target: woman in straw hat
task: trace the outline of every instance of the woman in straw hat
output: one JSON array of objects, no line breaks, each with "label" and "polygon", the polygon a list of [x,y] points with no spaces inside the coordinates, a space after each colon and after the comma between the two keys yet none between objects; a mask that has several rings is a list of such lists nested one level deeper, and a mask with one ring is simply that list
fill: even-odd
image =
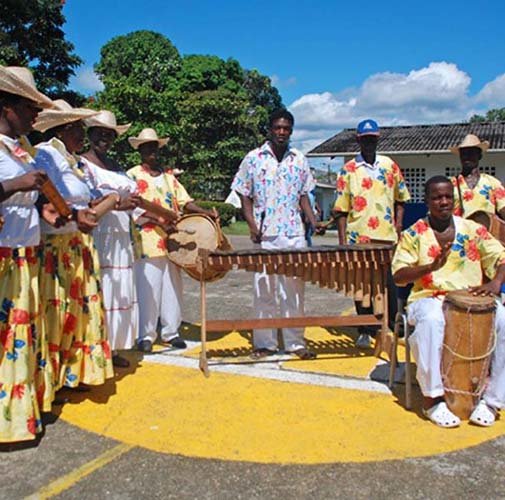
[{"label": "woman in straw hat", "polygon": [[38,276],[39,262],[36,256],[36,248],[40,240],[39,217],[35,204],[40,188],[47,177],[45,173],[36,170],[28,143],[23,144],[20,137],[29,132],[40,109],[53,105],[51,101],[36,89],[32,74],[27,68],[0,66],[0,212],[5,222],[0,235],[0,442],[11,442],[35,439],[37,433],[42,430],[40,411],[49,410],[51,401],[43,402],[44,384],[46,377],[45,348],[41,322],[38,287]]},{"label": "woman in straw hat", "polygon": [[51,358],[54,374],[54,389],[58,391],[62,386],[76,387],[80,384],[99,385],[113,375],[110,348],[107,340],[99,281],[99,261],[90,232],[97,226],[89,206],[92,196],[76,153],[83,148],[85,135],[83,120],[98,113],[87,109],[73,108],[63,100],[57,100],[53,109],[40,113],[33,128],[43,132],[49,131],[53,138],[37,145],[36,164],[46,172],[72,209],[72,219],[62,227],[54,228],[42,223],[42,248],[43,252],[40,279],[41,294],[47,323]]},{"label": "woman in straw hat", "polygon": [[[144,352],[151,352],[153,344],[157,336],[158,319],[161,324],[161,340],[175,348],[185,348],[186,344],[180,336],[179,329],[182,319],[182,281],[180,269],[169,260],[165,243],[166,233],[155,223],[136,226],[136,248],[139,259],[135,265],[135,272],[139,302],[139,349]],[[174,175],[166,172],[159,164],[158,150],[167,144],[169,138],[159,138],[155,130],[146,127],[137,137],[130,137],[129,142],[134,149],[138,149],[141,156],[141,164],[129,170],[128,175],[136,181],[138,194],[149,201],[154,201],[166,208],[178,213],[182,210],[188,212],[201,213],[217,219],[217,212],[204,210],[196,205]]]},{"label": "woman in straw hat", "polygon": [[478,212],[496,213],[505,220],[505,190],[501,182],[493,176],[479,172],[479,163],[483,155],[489,147],[489,142],[480,140],[476,135],[468,134],[459,145],[449,148],[451,152],[459,157],[461,165],[461,172],[458,176],[451,179],[454,186],[455,214],[468,218]]},{"label": "woman in straw hat", "polygon": [[100,197],[114,192],[121,198],[117,209],[106,214],[100,221],[94,232],[95,243],[99,254],[104,306],[109,342],[113,352],[112,360],[114,365],[120,367],[128,367],[130,362],[116,351],[133,348],[138,335],[138,305],[133,267],[134,255],[130,229],[130,216],[142,213],[140,209],[134,210],[139,202],[136,196],[136,183],[128,177],[116,162],[106,155],[117,137],[127,131],[131,124],[117,125],[115,116],[111,111],[103,110],[99,114],[85,120],[88,130],[90,149],[82,155],[83,165],[91,185]]}]

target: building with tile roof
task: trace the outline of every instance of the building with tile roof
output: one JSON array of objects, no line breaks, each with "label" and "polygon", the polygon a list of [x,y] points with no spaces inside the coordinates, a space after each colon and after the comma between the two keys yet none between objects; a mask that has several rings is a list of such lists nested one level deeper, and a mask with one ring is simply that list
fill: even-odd
[{"label": "building with tile roof", "polygon": [[[423,202],[424,183],[433,175],[453,176],[459,172],[460,166],[458,158],[449,152],[449,148],[460,143],[467,134],[475,134],[482,140],[490,141],[490,147],[481,161],[481,171],[495,176],[503,182],[505,178],[505,120],[496,122],[483,122],[381,127],[378,153],[392,157],[400,166],[412,196],[412,205],[408,211],[407,223],[421,215],[425,209]],[[314,158],[329,158],[342,157],[345,162],[351,159],[359,152],[355,129],[345,129],[309,151],[306,156]]]}]

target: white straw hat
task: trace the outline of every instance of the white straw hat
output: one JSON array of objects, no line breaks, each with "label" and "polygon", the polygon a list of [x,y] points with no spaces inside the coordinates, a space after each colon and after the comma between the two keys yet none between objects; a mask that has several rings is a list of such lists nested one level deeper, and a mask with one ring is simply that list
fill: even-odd
[{"label": "white straw hat", "polygon": [[53,101],[54,108],[42,111],[38,116],[33,128],[38,131],[43,132],[56,127],[62,125],[85,119],[98,114],[98,111],[82,108],[74,108],[63,99],[60,99]]},{"label": "white straw hat", "polygon": [[26,67],[8,66],[4,66],[0,65],[0,91],[2,91],[28,99],[34,102],[41,108],[50,108],[53,106],[53,102],[46,96],[37,90],[33,76],[30,70]]},{"label": "white straw hat", "polygon": [[139,145],[149,142],[157,142],[159,147],[165,146],[168,142],[170,138],[159,138],[155,130],[151,128],[146,128],[141,131],[137,137],[129,137],[128,140],[130,144],[134,149],[138,149]]},{"label": "white straw hat", "polygon": [[467,148],[474,147],[480,148],[482,152],[486,152],[489,147],[490,143],[487,141],[481,141],[478,136],[472,134],[468,134],[458,146],[455,146],[449,149],[454,154],[459,155],[459,150],[463,148]]},{"label": "white straw hat", "polygon": [[120,125],[117,124],[115,115],[111,111],[105,110],[101,110],[98,114],[92,117],[85,120],[86,127],[98,127],[110,129],[115,131],[118,136],[126,132],[130,127],[131,123]]}]

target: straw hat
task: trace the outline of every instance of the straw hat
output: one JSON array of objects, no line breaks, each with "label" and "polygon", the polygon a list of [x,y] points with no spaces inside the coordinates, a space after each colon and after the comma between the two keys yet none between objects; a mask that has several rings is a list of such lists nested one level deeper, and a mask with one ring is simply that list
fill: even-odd
[{"label": "straw hat", "polygon": [[128,140],[130,144],[134,149],[138,149],[139,146],[145,143],[150,142],[157,142],[159,147],[165,146],[168,142],[170,138],[159,138],[155,130],[151,128],[146,128],[141,131],[137,137],[129,137]]},{"label": "straw hat", "polygon": [[131,123],[126,124],[122,125],[117,125],[115,114],[107,110],[101,110],[98,114],[92,117],[85,120],[86,127],[99,127],[114,130],[118,136],[126,132],[130,127]]},{"label": "straw hat", "polygon": [[475,147],[480,148],[482,152],[486,152],[490,145],[489,141],[482,141],[475,135],[471,134],[467,134],[463,140],[459,145],[450,148],[450,151],[454,154],[459,155],[459,150],[462,148],[466,148]]},{"label": "straw hat", "polygon": [[52,100],[37,90],[33,76],[30,70],[25,67],[10,66],[10,67],[0,65],[0,91],[2,91],[28,99],[34,102],[42,108],[51,108],[53,105]]},{"label": "straw hat", "polygon": [[42,111],[37,117],[37,119],[34,125],[34,129],[43,132],[56,127],[62,125],[85,119],[98,114],[98,111],[82,108],[74,108],[63,99],[60,99],[53,101],[54,108]]}]

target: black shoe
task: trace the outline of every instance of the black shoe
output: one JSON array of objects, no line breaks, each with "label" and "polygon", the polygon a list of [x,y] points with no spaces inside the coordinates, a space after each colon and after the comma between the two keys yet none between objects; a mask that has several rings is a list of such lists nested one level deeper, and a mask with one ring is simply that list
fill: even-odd
[{"label": "black shoe", "polygon": [[167,344],[175,348],[180,349],[184,349],[188,346],[187,345],[183,339],[179,336],[177,336],[167,341],[163,341],[163,343]]},{"label": "black shoe", "polygon": [[138,344],[138,349],[140,352],[147,353],[151,353],[152,351],[152,342],[148,339],[143,339],[145,340],[141,340]]},{"label": "black shoe", "polygon": [[126,368],[130,366],[130,362],[127,359],[116,354],[112,356],[112,360],[113,366],[121,368]]}]

